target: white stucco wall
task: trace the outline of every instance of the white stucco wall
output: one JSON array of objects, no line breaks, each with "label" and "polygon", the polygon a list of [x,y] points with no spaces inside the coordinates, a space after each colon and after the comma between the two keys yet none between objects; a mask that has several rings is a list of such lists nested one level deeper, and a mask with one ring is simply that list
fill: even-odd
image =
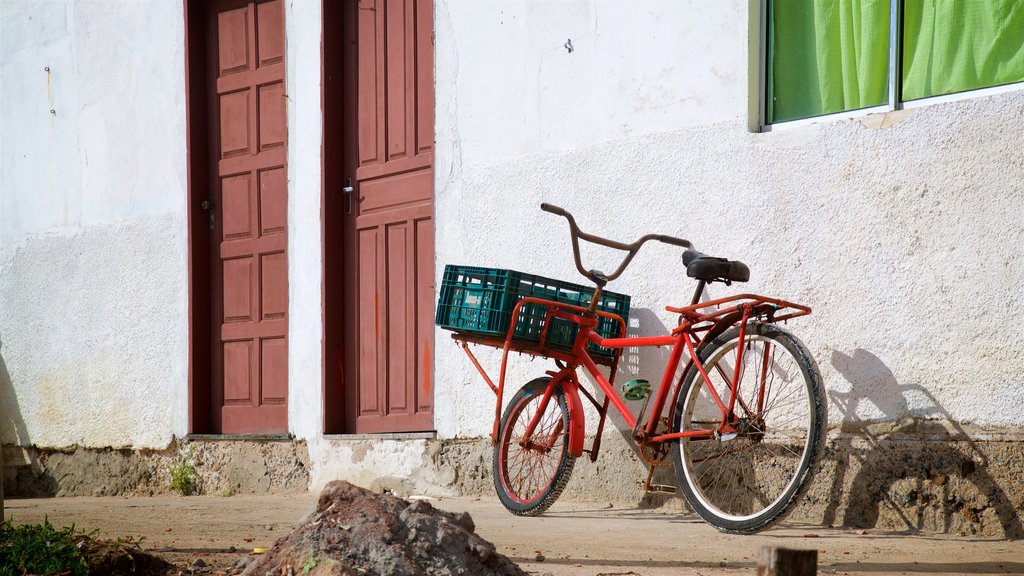
[{"label": "white stucco wall", "polygon": [[701,0],[638,2],[626,0],[575,0],[555,2],[438,0],[436,11],[438,96],[457,94],[458,132],[463,162],[472,163],[572,148],[634,135],[663,131],[730,118],[746,108],[745,73],[734,65],[746,59],[745,1],[724,2]]},{"label": "white stucco wall", "polygon": [[165,447],[174,433],[187,432],[187,292],[185,194],[186,187],[183,12],[179,2],[38,2],[0,1],[0,301],[0,443],[53,445]]},{"label": "white stucco wall", "polygon": [[323,337],[322,275],[323,265],[321,202],[322,169],[321,164],[323,135],[320,81],[321,75],[321,40],[322,14],[319,2],[285,2],[285,16],[287,47],[286,76],[288,135],[289,324],[289,430],[299,438],[314,438],[323,431],[322,343]]},{"label": "white stucco wall", "polygon": [[[883,130],[879,116],[752,134],[747,131],[747,2],[437,2],[437,283],[445,263],[510,268],[577,282],[565,220],[539,211],[544,201],[572,210],[583,229],[628,242],[649,231],[685,237],[706,253],[748,262],[753,278],[746,286],[712,286],[712,296],[748,290],[807,303],[816,313],[788,324],[814,351],[831,395],[831,423],[923,417],[944,418],[987,426],[1020,426],[1024,421],[1024,350],[1018,345],[1020,288],[1024,283],[1024,91],[930,106],[890,116]],[[659,334],[674,323],[662,306],[687,302],[694,285],[681,267],[678,249],[658,244],[644,249],[624,276],[608,288],[633,295],[632,334]],[[479,436],[488,431],[493,397],[445,330],[437,330],[436,375],[436,428],[444,437]],[[629,360],[627,369],[657,381],[666,353],[654,350]],[[548,369],[542,361],[513,360],[512,389]],[[593,266],[610,271],[619,257],[596,250],[584,251]],[[480,359],[497,374],[499,355],[483,352]]]}]

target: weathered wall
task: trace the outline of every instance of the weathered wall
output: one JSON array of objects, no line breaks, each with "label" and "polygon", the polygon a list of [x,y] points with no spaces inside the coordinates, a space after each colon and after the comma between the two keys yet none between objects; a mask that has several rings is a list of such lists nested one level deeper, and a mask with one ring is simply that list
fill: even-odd
[{"label": "weathered wall", "polygon": [[[1024,284],[1024,156],[1024,91],[929,106],[910,111],[752,134],[746,130],[746,2],[644,5],[587,2],[518,4],[443,2],[437,14],[438,155],[437,159],[438,271],[447,263],[511,268],[578,282],[565,221],[537,209],[545,201],[570,209],[584,229],[626,242],[653,231],[689,238],[702,252],[744,260],[753,272],[749,285],[710,288],[713,297],[747,289],[812,305],[815,315],[789,323],[817,357],[831,398],[832,425],[926,417],[994,427],[1018,427],[1024,424],[1024,352],[1016,338],[1022,318],[1019,287]],[[630,333],[661,334],[674,320],[661,307],[686,302],[693,286],[679,263],[679,249],[658,245],[646,248],[612,289],[633,295]],[[444,437],[473,437],[488,429],[491,395],[444,330],[436,332],[437,430]],[[627,362],[626,370],[656,380],[666,352],[654,350]],[[523,360],[510,378],[514,386],[543,373],[543,363]],[[611,270],[618,257],[596,249],[583,252],[589,266]],[[666,92],[676,95],[650,104],[644,98]],[[485,365],[497,368],[497,354],[482,354]],[[572,53],[562,45],[572,38]]]},{"label": "weathered wall", "polygon": [[13,444],[161,447],[187,429],[186,338],[187,276],[186,272],[184,60],[182,8],[176,3],[75,2],[7,2],[0,3],[0,318],[0,442]]},{"label": "weathered wall", "polygon": [[65,449],[8,446],[3,449],[4,466],[2,479],[8,497],[82,496],[142,496],[164,493],[234,495],[297,492],[307,491],[309,482],[309,461],[305,443],[301,441],[217,438],[207,439],[176,440],[167,447],[159,450],[77,447]]}]

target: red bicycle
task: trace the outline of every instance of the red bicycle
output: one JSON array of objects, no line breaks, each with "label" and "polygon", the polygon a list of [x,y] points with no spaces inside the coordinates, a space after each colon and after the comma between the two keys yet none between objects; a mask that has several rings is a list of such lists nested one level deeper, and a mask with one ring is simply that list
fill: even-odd
[{"label": "red bicycle", "polygon": [[[817,364],[803,343],[776,323],[811,313],[808,306],[752,294],[742,294],[700,302],[706,284],[748,281],[750,272],[744,263],[702,255],[687,240],[661,235],[646,235],[630,245],[582,232],[569,211],[543,203],[541,209],[568,219],[576,268],[596,285],[588,301],[577,305],[531,295],[517,300],[504,338],[463,333],[452,334],[497,396],[492,438],[494,445],[493,472],[496,491],[503,505],[515,515],[539,515],[552,505],[565,487],[577,458],[585,452],[596,461],[608,409],[612,405],[632,431],[631,435],[649,468],[644,489],[669,492],[672,487],[652,485],[655,467],[673,465],[678,486],[689,505],[708,523],[725,532],[750,533],[763,529],[784,518],[810,483],[825,439],[826,400]],[[621,315],[599,309],[605,284],[619,277],[644,243],[654,240],[685,248],[682,258],[688,276],[698,282],[689,306],[665,308],[679,315],[678,324],[666,336],[626,337],[626,324]],[[629,380],[618,392],[613,384],[621,351],[628,347],[671,346],[671,353],[655,394],[646,380]],[[525,384],[512,398],[501,415],[506,370],[510,350],[553,359],[557,368]],[[628,253],[612,274],[584,268],[580,259],[579,239]],[[503,348],[500,375],[496,386],[469,349],[470,342]],[[534,342],[523,342],[521,321],[524,306],[546,309]],[[579,326],[570,346],[557,347],[549,344],[553,324]],[[585,449],[586,429],[582,397],[592,403],[600,417],[589,449]],[[582,386],[577,370],[584,368],[604,395],[602,400]],[[611,322],[618,337],[604,337],[597,328],[606,333]],[[625,401],[643,401],[636,415]],[[684,351],[688,358],[677,380]],[[607,377],[597,364],[609,365]],[[594,353],[599,346],[608,356]]]}]

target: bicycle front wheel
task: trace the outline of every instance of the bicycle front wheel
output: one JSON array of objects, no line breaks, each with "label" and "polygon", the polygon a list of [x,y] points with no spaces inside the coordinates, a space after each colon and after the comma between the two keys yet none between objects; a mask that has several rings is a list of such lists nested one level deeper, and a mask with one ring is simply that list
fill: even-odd
[{"label": "bicycle front wheel", "polygon": [[538,411],[550,378],[542,377],[527,383],[514,395],[505,411],[500,425],[498,441],[494,448],[493,473],[495,487],[502,504],[513,514],[524,516],[540,515],[555,502],[567,483],[575,462],[568,449],[569,413],[564,392],[559,385],[553,390],[549,401],[530,438],[525,438],[526,430]]},{"label": "bicycle front wheel", "polygon": [[771,324],[749,323],[747,327],[740,364],[736,371],[739,328],[733,327],[702,347],[697,355],[711,380],[710,384],[728,409],[732,378],[738,373],[737,399],[732,413],[727,419],[732,430],[719,434],[722,413],[705,380],[693,364],[685,374],[675,411],[674,422],[676,431],[716,431],[711,437],[680,439],[671,450],[680,489],[691,507],[707,522],[724,532],[751,533],[766,528],[785,517],[810,484],[825,437],[826,408],[822,382],[816,363],[806,348],[796,337]]}]

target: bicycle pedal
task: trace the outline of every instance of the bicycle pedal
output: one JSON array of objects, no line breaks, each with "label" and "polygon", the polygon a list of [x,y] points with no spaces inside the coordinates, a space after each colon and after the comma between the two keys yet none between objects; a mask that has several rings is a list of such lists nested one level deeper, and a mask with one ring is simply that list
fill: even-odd
[{"label": "bicycle pedal", "polygon": [[650,394],[650,382],[644,379],[633,379],[626,382],[622,385],[622,396],[627,400],[633,401],[645,399]]}]

